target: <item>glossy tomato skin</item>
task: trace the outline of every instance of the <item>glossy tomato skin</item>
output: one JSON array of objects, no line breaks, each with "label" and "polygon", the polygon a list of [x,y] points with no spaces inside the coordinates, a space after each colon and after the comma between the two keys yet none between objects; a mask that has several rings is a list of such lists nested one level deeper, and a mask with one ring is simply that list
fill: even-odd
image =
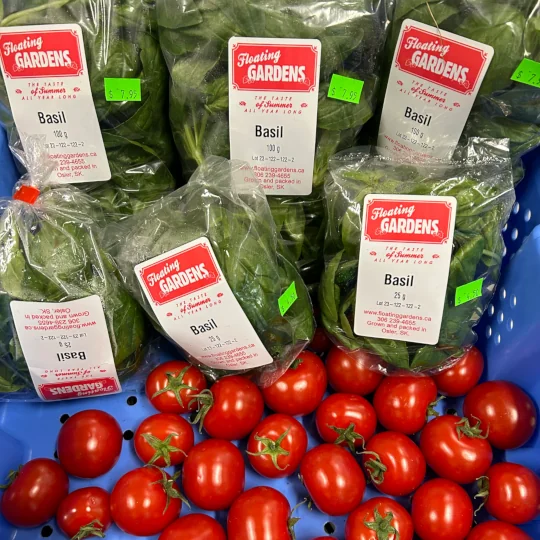
[{"label": "glossy tomato skin", "polygon": [[481,476],[485,475],[493,460],[493,452],[491,446],[485,438],[471,437],[459,430],[463,427],[463,419],[455,416],[443,415],[428,422],[421,433],[420,442],[420,447],[427,463],[438,476],[463,484],[471,483]]},{"label": "glossy tomato skin", "polygon": [[[365,447],[368,453],[364,454],[362,460],[367,473],[372,476],[374,485],[380,492],[392,496],[405,496],[411,494],[423,482],[426,472],[426,461],[417,445],[406,435],[396,432],[382,432],[372,437]],[[378,475],[377,464],[370,465],[375,458],[374,454],[378,455],[381,462],[387,470]]]},{"label": "glossy tomato skin", "polygon": [[540,514],[540,479],[533,471],[519,464],[504,462],[495,464],[487,471],[486,475],[489,481],[489,493],[485,506],[486,510],[496,519],[517,525],[525,523],[534,519]]},{"label": "glossy tomato skin", "polygon": [[373,402],[379,422],[387,429],[411,435],[420,431],[426,423],[428,409],[431,403],[435,402],[437,398],[437,387],[430,377],[397,376],[385,378],[375,392]]},{"label": "glossy tomato skin", "polygon": [[[366,523],[373,527],[377,520],[375,513],[376,510],[381,517],[388,519],[392,513],[392,519],[388,521],[389,525],[397,532],[391,532],[386,538],[389,540],[397,540],[399,534],[399,540],[413,540],[414,530],[411,516],[402,505],[392,499],[384,497],[375,497],[365,502],[352,512],[347,519],[345,531],[345,540],[379,540],[380,537],[374,529],[367,526]],[[379,528],[380,532],[385,530]]]},{"label": "glossy tomato skin", "polygon": [[[134,445],[137,456],[146,464],[151,463],[159,467],[182,464],[194,443],[194,436],[193,429],[190,423],[183,418],[177,415],[169,413],[160,413],[147,418],[140,424],[135,433],[134,438]],[[173,435],[168,445],[161,445],[156,442],[154,448],[145,436],[156,437],[156,438],[162,441],[166,441],[168,437]],[[167,464],[164,454],[169,456],[170,462]],[[164,447],[166,448],[159,453],[159,449]],[[159,455],[158,459],[153,460],[156,455]],[[166,449],[167,446],[175,447]],[[180,451],[174,451],[175,448]]]},{"label": "glossy tomato skin", "polygon": [[[111,515],[114,522],[123,532],[136,536],[151,536],[159,533],[174,521],[179,515],[182,504],[181,499],[171,497],[167,508],[167,496],[161,484],[155,482],[163,481],[163,473],[168,481],[172,478],[165,472],[155,467],[142,467],[128,472],[119,479],[111,493]],[[174,488],[178,491],[178,486],[174,482]]]},{"label": "glossy tomato skin", "polygon": [[[267,478],[281,478],[292,475],[297,469],[307,449],[308,439],[306,431],[302,425],[291,416],[282,414],[274,414],[267,417],[260,422],[249,437],[247,448],[248,459],[256,472]],[[275,442],[286,433],[280,444],[281,452],[277,449],[273,450],[271,442],[257,439],[268,439]],[[271,454],[275,454],[276,467]],[[262,452],[267,452],[262,455],[254,455]],[[283,451],[289,454],[284,456]]]},{"label": "glossy tomato skin", "polygon": [[475,526],[467,537],[467,540],[532,540],[532,538],[520,529],[513,525],[499,521],[488,521]]},{"label": "glossy tomato skin", "polygon": [[[317,409],[316,416],[316,427],[321,437],[325,442],[334,443],[340,438],[340,446],[352,446],[360,449],[374,435],[377,425],[377,419],[374,408],[364,397],[353,394],[336,393],[323,400]],[[355,425],[351,436],[351,424]]]},{"label": "glossy tomato skin", "polygon": [[291,509],[287,499],[278,491],[270,487],[261,486],[250,489],[239,496],[234,502],[229,511],[227,523],[227,530],[228,540],[290,540],[290,534],[288,528],[288,521]]},{"label": "glossy tomato skin", "polygon": [[473,520],[473,505],[467,493],[461,486],[449,480],[438,478],[425,483],[415,493],[412,500],[412,517],[416,533],[421,540],[462,540],[466,538],[472,526]]},{"label": "glossy tomato skin", "polygon": [[340,349],[336,346],[333,346],[326,358],[326,368],[328,376],[328,381],[330,385],[336,392],[349,393],[365,396],[374,392],[384,378],[383,374],[369,368],[375,364],[377,357],[374,355],[365,351],[356,351],[354,355],[350,355]]},{"label": "glossy tomato skin", "polygon": [[310,343],[309,342],[308,348],[316,353],[316,354],[321,355],[327,352],[331,347],[332,343],[325,331],[322,327],[317,327],[315,331],[314,336]]},{"label": "glossy tomato skin", "polygon": [[72,492],[61,502],[56,515],[57,522],[60,529],[68,538],[72,538],[79,532],[81,528],[97,520],[101,525],[94,525],[104,533],[111,526],[112,522],[110,507],[110,497],[108,492],[101,488],[97,487],[85,487]]},{"label": "glossy tomato skin", "polygon": [[364,476],[360,467],[350,452],[342,447],[332,444],[322,444],[308,451],[301,462],[300,473],[303,482],[312,500],[320,511],[332,516],[346,515],[359,505],[362,500],[366,485]]},{"label": "glossy tomato skin", "polygon": [[484,359],[482,354],[476,347],[472,347],[451,367],[434,376],[433,379],[437,387],[440,394],[451,397],[460,397],[466,395],[473,387],[477,385],[484,371]]},{"label": "glossy tomato skin", "polygon": [[488,381],[472,389],[466,396],[463,407],[464,413],[473,423],[475,418],[481,419],[483,431],[489,429],[488,440],[495,447],[502,450],[515,449],[525,444],[531,437],[536,429],[537,415],[534,403],[528,395],[515,384],[504,381]]},{"label": "glossy tomato skin", "polygon": [[265,403],[272,410],[277,413],[287,414],[293,416],[302,416],[312,413],[320,403],[326,390],[327,384],[326,370],[321,359],[312,352],[304,351],[298,357],[289,369],[271,386],[262,389]]},{"label": "glossy tomato skin", "polygon": [[[192,365],[184,361],[176,360],[172,360],[159,365],[149,374],[145,386],[145,392],[148,399],[157,410],[165,413],[182,414],[193,411],[198,407],[196,402],[190,403],[195,395],[207,388],[207,383],[205,377],[199,369]],[[168,386],[171,390],[163,392]]]},{"label": "glossy tomato skin", "polygon": [[64,470],[56,461],[45,458],[36,458],[23,465],[13,482],[4,490],[0,505],[0,511],[4,518],[14,526],[23,528],[40,526],[46,522],[54,516],[62,500],[67,496],[69,488],[69,480]]},{"label": "glossy tomato skin", "polygon": [[62,466],[68,474],[81,478],[96,478],[110,471],[118,461],[122,449],[123,435],[120,425],[110,414],[99,410],[84,410],[73,415],[63,424],[58,435],[57,448],[58,458]]},{"label": "glossy tomato skin", "polygon": [[160,536],[158,540],[226,540],[225,532],[222,526],[213,518],[204,514],[194,513],[179,518],[165,529]]},{"label": "glossy tomato skin", "polygon": [[249,435],[259,422],[264,412],[264,403],[261,392],[253,382],[242,376],[233,375],[224,377],[216,382],[211,388],[213,403],[204,418],[203,427],[210,437],[218,439],[231,440],[239,440]]},{"label": "glossy tomato skin", "polygon": [[193,447],[184,463],[182,477],[184,493],[190,501],[203,510],[226,510],[233,502],[244,490],[245,478],[245,469],[242,454],[231,442],[217,439],[209,439],[198,444]]}]

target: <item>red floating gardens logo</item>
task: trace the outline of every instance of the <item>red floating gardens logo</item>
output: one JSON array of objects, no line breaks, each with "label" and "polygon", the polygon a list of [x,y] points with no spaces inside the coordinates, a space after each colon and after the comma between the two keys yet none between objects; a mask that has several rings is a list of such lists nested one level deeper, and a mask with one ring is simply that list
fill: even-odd
[{"label": "red floating gardens logo", "polygon": [[243,90],[264,91],[307,92],[315,89],[317,81],[317,71],[319,51],[311,44],[292,44],[244,43],[240,42],[232,45],[232,84],[235,89]]},{"label": "red floating gardens logo", "polygon": [[432,200],[392,199],[372,199],[366,204],[366,219],[364,235],[369,241],[439,244],[447,242],[450,236],[452,213],[452,208],[449,202]]},{"label": "red floating gardens logo", "polygon": [[81,75],[83,71],[81,44],[79,36],[74,30],[68,29],[64,30],[49,30],[1,31],[0,36],[0,56],[6,76],[14,79],[21,78],[60,77]]}]

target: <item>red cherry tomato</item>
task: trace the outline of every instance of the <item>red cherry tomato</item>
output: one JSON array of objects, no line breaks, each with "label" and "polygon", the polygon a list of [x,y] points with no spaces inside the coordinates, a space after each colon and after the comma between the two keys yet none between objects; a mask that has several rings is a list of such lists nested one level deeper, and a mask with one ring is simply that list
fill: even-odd
[{"label": "red cherry tomato", "polygon": [[194,366],[184,361],[172,360],[157,366],[148,376],[145,387],[146,395],[151,403],[158,411],[167,413],[182,414],[195,410],[197,406],[196,401],[192,401],[193,397],[207,388],[207,382],[201,371]]},{"label": "red cherry tomato", "polygon": [[382,432],[372,437],[366,446],[366,450],[363,456],[363,464],[371,478],[374,485],[380,492],[392,496],[402,496],[409,495],[423,482],[426,471],[426,463],[424,457],[416,444],[404,434],[396,432]]},{"label": "red cherry tomato", "polygon": [[287,499],[278,491],[270,487],[261,486],[250,489],[239,496],[234,502],[229,511],[227,523],[227,530],[228,540],[290,540],[291,536],[288,527],[288,522],[291,510]]},{"label": "red cherry tomato", "polygon": [[398,376],[385,378],[376,390],[373,401],[378,420],[386,429],[407,434],[413,434],[419,432],[426,423],[430,407],[437,399],[437,388],[431,377]]},{"label": "red cherry tomato", "polygon": [[411,516],[399,503],[391,499],[384,497],[375,497],[365,502],[352,512],[347,519],[345,531],[345,540],[379,540],[382,538],[389,540],[413,540],[414,530]]},{"label": "red cherry tomato", "polygon": [[80,478],[96,478],[110,471],[118,461],[121,452],[123,440],[123,434],[119,424],[110,414],[99,410],[84,410],[73,415],[63,424],[58,435],[57,450],[59,461],[67,473]]},{"label": "red cherry tomato", "polygon": [[158,540],[226,540],[225,532],[222,526],[213,518],[204,514],[195,513],[181,517],[166,528],[160,536]]},{"label": "red cherry tomato", "polygon": [[520,529],[510,524],[498,521],[487,521],[489,522],[482,523],[473,528],[469,535],[467,536],[467,540],[532,540],[532,538]]},{"label": "red cherry tomato", "polygon": [[128,472],[118,480],[111,494],[111,513],[113,520],[120,529],[126,533],[137,536],[151,536],[159,533],[174,521],[179,515],[182,504],[178,487],[171,476],[164,471],[155,467],[143,467]]},{"label": "red cherry tomato", "polygon": [[226,510],[233,502],[243,491],[245,482],[245,470],[243,457],[238,448],[228,441],[213,439],[209,439],[198,444],[193,447],[184,463],[182,476],[184,492],[190,501],[200,508],[206,510]]},{"label": "red cherry tomato", "polygon": [[422,431],[420,439],[420,447],[428,464],[438,476],[454,481],[460,484],[466,484],[474,482],[479,477],[484,475],[490,466],[493,458],[493,453],[490,445],[478,425],[471,426],[468,419],[448,415],[444,415],[430,421]]},{"label": "red cherry tomato", "polygon": [[264,412],[264,402],[260,391],[254,383],[245,377],[236,375],[231,375],[218,380],[210,389],[202,392],[198,397],[199,405],[199,411],[195,420],[202,426],[210,437],[227,440],[236,440],[241,439],[249,435],[259,422]]},{"label": "red cherry tomato", "polygon": [[416,533],[421,540],[462,540],[466,538],[472,526],[473,520],[473,508],[472,503],[466,491],[456,483],[445,479],[434,479],[423,484],[415,493],[412,500],[412,518]]},{"label": "red cherry tomato", "polygon": [[8,487],[6,487],[0,502],[0,512],[7,521],[16,527],[36,527],[42,525],[54,516],[62,500],[67,496],[69,488],[69,480],[64,470],[56,461],[45,458],[37,458],[28,462],[17,471],[11,474],[8,479]]},{"label": "red cherry tomato", "polygon": [[466,395],[479,381],[482,375],[484,368],[484,360],[482,354],[476,347],[472,347],[451,367],[434,376],[433,379],[438,389],[439,393],[446,396],[453,397],[460,397]]},{"label": "red cherry tomato", "polygon": [[177,415],[168,413],[160,413],[145,419],[136,430],[134,437],[134,444],[137,455],[145,464],[151,464],[161,467],[181,464],[194,444],[194,436],[192,426],[183,418]]},{"label": "red cherry tomato", "polygon": [[316,354],[304,350],[298,357],[288,370],[273,384],[262,391],[266,405],[275,412],[295,416],[303,416],[309,414],[315,410],[321,401],[326,390],[327,384],[326,370],[322,361]]},{"label": "red cherry tomato", "polygon": [[331,516],[338,516],[347,514],[359,505],[362,500],[365,489],[365,479],[361,469],[356,460],[348,450],[333,444],[322,444],[308,451],[301,462],[300,473],[303,482],[312,500],[320,511]]},{"label": "red cherry tomato", "polygon": [[248,459],[255,471],[267,478],[280,478],[289,476],[296,471],[307,449],[308,441],[306,430],[297,420],[290,416],[281,414],[273,414],[262,420],[249,437],[247,448]]},{"label": "red cherry tomato", "polygon": [[72,492],[62,501],[56,514],[58,526],[63,533],[69,538],[85,538],[96,535],[91,533],[98,532],[104,533],[111,526],[112,522],[110,507],[110,497],[108,492],[101,488],[97,487],[86,487]]},{"label": "red cherry tomato", "polygon": [[479,480],[482,486],[481,493],[488,493],[485,508],[496,519],[517,525],[525,523],[534,519],[540,514],[540,479],[532,470],[518,464],[504,462],[493,465],[486,473],[487,481]]},{"label": "red cherry tomato", "polygon": [[331,395],[320,404],[316,413],[316,426],[321,437],[325,442],[339,444],[343,446],[347,445],[353,453],[357,447],[362,448],[375,432],[377,425],[377,420],[374,408],[365,398],[354,394],[337,393]]},{"label": "red cherry tomato", "polygon": [[328,376],[328,382],[336,392],[349,393],[365,396],[374,392],[385,376],[377,371],[370,369],[376,362],[377,357],[374,355],[365,351],[358,351],[350,355],[335,346],[330,351],[326,359],[326,368]]},{"label": "red cherry tomato", "polygon": [[321,355],[327,352],[331,347],[332,343],[325,331],[322,327],[318,327],[315,331],[314,336],[308,346],[312,350],[317,354]]},{"label": "red cherry tomato", "polygon": [[537,415],[534,403],[525,392],[513,383],[502,381],[490,381],[481,384],[470,391],[464,402],[464,414],[473,422],[475,417],[482,421],[481,427],[484,431],[489,428],[488,441],[497,448],[505,450],[518,448],[526,443],[532,436],[535,430],[537,422]]}]

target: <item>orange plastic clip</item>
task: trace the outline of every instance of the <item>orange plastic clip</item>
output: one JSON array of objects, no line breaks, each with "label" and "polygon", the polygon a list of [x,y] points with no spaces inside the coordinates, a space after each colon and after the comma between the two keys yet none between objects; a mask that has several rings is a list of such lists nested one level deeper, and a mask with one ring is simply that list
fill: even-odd
[{"label": "orange plastic clip", "polygon": [[37,188],[32,186],[22,185],[12,197],[16,200],[20,200],[26,202],[30,204],[34,204],[40,194],[40,190]]}]

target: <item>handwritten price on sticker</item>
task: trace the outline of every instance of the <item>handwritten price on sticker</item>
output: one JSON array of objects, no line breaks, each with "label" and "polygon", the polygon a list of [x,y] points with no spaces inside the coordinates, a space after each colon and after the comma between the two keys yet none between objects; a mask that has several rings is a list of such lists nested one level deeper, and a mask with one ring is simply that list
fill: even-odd
[{"label": "handwritten price on sticker", "polygon": [[511,78],[512,80],[535,87],[540,88],[540,63],[529,59],[523,59],[514,73]]}]

